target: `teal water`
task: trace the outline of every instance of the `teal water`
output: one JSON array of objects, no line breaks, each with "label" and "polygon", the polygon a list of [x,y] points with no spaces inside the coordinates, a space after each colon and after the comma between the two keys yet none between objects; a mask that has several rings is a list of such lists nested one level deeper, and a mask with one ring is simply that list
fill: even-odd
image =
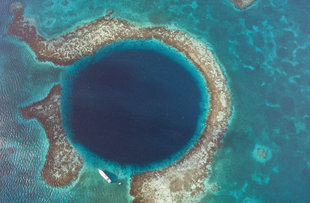
[{"label": "teal water", "polygon": [[[310,103],[309,92],[310,78],[309,61],[310,46],[309,5],[305,0],[274,0],[266,1],[260,0],[247,10],[241,11],[236,10],[229,0],[183,1],[153,1],[145,0],[137,2],[131,1],[69,1],[65,7],[62,1],[45,1],[33,0],[27,2],[26,14],[36,18],[41,32],[48,37],[54,36],[84,22],[88,22],[104,14],[107,9],[114,9],[114,15],[143,24],[168,25],[175,26],[191,33],[211,46],[226,72],[233,97],[234,115],[222,145],[215,155],[211,174],[206,184],[218,183],[221,190],[215,193],[207,190],[201,202],[309,202],[310,159],[309,155]],[[44,97],[48,89],[59,80],[63,67],[56,67],[51,64],[37,62],[27,46],[7,34],[7,25],[11,18],[8,11],[9,1],[3,1],[0,6],[0,124],[0,164],[7,166],[0,169],[0,202],[15,202],[26,201],[41,202],[46,200],[67,202],[78,201],[129,202],[127,176],[120,180],[125,184],[108,186],[98,178],[96,171],[92,169],[96,162],[96,158],[84,168],[79,181],[66,188],[52,188],[41,182],[40,173],[46,152],[46,141],[43,129],[36,121],[25,121],[21,119],[17,109],[20,105],[27,104]],[[256,156],[255,149],[262,147],[268,151],[268,160],[261,162]],[[7,153],[8,148],[14,148],[14,153]]]}]

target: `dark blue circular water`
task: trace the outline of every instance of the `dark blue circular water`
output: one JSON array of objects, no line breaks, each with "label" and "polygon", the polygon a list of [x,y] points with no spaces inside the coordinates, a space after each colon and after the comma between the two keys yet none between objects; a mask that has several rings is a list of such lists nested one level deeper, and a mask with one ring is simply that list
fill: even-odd
[{"label": "dark blue circular water", "polygon": [[111,160],[124,164],[144,164],[165,159],[185,147],[196,131],[201,113],[200,102],[202,101],[201,90],[197,81],[182,64],[175,61],[162,53],[150,50],[141,50],[130,49],[126,50],[116,50],[106,55],[94,64],[77,73],[76,77],[72,77],[70,97],[63,100],[69,102],[72,108],[67,122],[69,129],[72,133],[72,140],[82,145],[87,149],[107,160]]}]

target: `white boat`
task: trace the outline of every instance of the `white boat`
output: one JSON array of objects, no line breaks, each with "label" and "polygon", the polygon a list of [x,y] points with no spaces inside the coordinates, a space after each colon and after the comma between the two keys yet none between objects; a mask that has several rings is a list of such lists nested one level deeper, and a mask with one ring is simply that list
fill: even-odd
[{"label": "white boat", "polygon": [[109,183],[111,183],[112,182],[110,178],[108,177],[106,173],[99,169],[98,170],[99,174]]}]

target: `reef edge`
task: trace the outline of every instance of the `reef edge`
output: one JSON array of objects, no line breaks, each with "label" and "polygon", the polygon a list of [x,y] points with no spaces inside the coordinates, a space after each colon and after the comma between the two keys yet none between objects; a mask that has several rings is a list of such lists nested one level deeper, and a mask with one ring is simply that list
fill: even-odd
[{"label": "reef edge", "polygon": [[50,91],[47,97],[40,101],[25,107],[21,107],[20,111],[24,119],[30,119],[35,118],[40,122],[44,129],[49,142],[49,147],[44,166],[41,173],[42,179],[48,184],[55,187],[61,186],[65,186],[69,184],[77,178],[80,171],[83,165],[83,161],[81,157],[78,153],[71,145],[67,138],[64,130],[62,121],[61,117],[60,108],[61,96],[60,98],[61,89],[60,85],[55,85]]}]

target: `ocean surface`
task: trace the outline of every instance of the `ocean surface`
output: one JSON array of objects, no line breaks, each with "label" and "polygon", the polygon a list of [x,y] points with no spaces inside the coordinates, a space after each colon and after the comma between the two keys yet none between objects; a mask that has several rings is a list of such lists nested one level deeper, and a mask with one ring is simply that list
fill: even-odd
[{"label": "ocean surface", "polygon": [[[259,0],[251,7],[242,11],[235,9],[230,0],[209,0],[201,1],[179,0],[158,0],[124,1],[107,0],[103,1],[59,0],[52,1],[32,0],[25,2],[26,6],[25,15],[36,18],[41,33],[48,38],[56,36],[84,23],[104,15],[107,9],[114,9],[114,17],[120,17],[142,25],[165,25],[179,28],[191,34],[211,47],[226,74],[232,95],[234,112],[221,148],[216,152],[211,169],[211,174],[206,182],[207,189],[200,202],[310,202],[310,68],[310,4],[305,0]],[[8,34],[7,26],[11,19],[8,8],[11,0],[3,0],[0,4],[0,164],[0,202],[130,202],[128,174],[132,171],[133,167],[126,167],[120,170],[121,166],[99,160],[97,156],[90,155],[79,179],[72,185],[62,188],[53,188],[45,184],[39,176],[43,166],[48,144],[43,128],[36,120],[23,120],[17,109],[45,97],[52,86],[62,80],[64,72],[77,64],[68,67],[56,66],[50,63],[37,62],[33,53],[26,44]],[[117,175],[123,185],[108,185],[98,175],[95,167],[102,167]],[[269,158],[262,162],[255,154],[257,148],[264,148]],[[216,182],[221,190],[213,193],[209,188]]]}]

